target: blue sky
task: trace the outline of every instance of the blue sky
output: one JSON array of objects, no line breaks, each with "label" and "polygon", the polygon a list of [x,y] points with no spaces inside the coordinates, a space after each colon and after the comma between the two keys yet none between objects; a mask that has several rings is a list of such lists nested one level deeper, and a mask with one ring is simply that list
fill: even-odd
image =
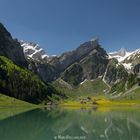
[{"label": "blue sky", "polygon": [[66,51],[71,50],[77,47],[82,43],[91,39],[95,37],[99,38],[103,48],[105,48],[108,52],[112,51],[117,50],[122,47],[126,48],[128,50],[132,50],[140,48],[140,0],[0,0],[0,21],[6,26],[13,36],[22,40],[29,41],[37,42],[45,49],[48,54],[60,54]]}]

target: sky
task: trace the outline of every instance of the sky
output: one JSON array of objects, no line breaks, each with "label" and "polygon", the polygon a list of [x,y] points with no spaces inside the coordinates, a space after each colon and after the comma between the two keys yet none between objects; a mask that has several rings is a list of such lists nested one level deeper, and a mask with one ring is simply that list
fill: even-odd
[{"label": "sky", "polygon": [[119,49],[124,48],[130,51],[140,48],[140,0],[0,0],[0,22],[2,22],[15,39],[16,38],[22,40],[29,41],[38,43],[50,55],[54,54],[58,55],[66,51],[69,51],[77,47],[81,44],[94,38],[98,38],[102,46],[107,52],[111,52]]}]

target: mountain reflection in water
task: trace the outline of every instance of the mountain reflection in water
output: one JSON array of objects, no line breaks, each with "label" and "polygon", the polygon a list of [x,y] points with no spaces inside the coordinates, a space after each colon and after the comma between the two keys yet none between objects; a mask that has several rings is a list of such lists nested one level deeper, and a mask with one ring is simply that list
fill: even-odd
[{"label": "mountain reflection in water", "polygon": [[138,108],[132,109],[110,109],[106,108],[92,109],[66,109],[58,108],[56,109],[38,109],[26,112],[12,117],[6,118],[0,121],[0,140],[56,140],[54,139],[61,140],[69,139],[102,140],[140,140],[140,134],[139,132],[140,128],[140,111]]}]

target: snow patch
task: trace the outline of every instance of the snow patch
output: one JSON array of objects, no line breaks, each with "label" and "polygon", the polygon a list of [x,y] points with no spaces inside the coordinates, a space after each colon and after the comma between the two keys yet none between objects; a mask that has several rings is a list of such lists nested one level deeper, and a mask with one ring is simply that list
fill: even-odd
[{"label": "snow patch", "polygon": [[135,59],[137,56],[139,59],[140,55],[140,49],[134,50],[136,51],[128,52],[124,49],[120,49],[119,51],[115,51],[115,52],[108,53],[108,59],[116,58],[118,61],[119,62],[123,62],[124,60],[128,60],[128,62],[131,58],[132,60]]},{"label": "snow patch", "polygon": [[24,53],[27,58],[30,58],[38,60],[40,59],[49,58],[49,57],[46,53],[38,44],[30,42],[20,41],[19,41],[21,45],[23,48]]},{"label": "snow patch", "polygon": [[130,63],[126,64],[128,63],[122,63],[126,70],[131,70],[132,68],[132,64]]},{"label": "snow patch", "polygon": [[114,52],[112,53],[107,54],[109,55],[109,59],[114,58],[115,58],[119,61],[117,62],[122,62],[123,61],[134,52],[126,52],[124,56],[122,56],[115,53],[117,52]]},{"label": "snow patch", "polygon": [[80,83],[80,85],[84,84],[87,80],[86,78],[85,80]]}]

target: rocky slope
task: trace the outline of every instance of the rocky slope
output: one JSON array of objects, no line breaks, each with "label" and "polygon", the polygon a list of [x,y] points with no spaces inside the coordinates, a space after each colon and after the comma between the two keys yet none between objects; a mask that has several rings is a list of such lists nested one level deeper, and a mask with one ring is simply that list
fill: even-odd
[{"label": "rocky slope", "polygon": [[135,50],[131,52],[128,52],[124,49],[120,49],[120,50],[115,52],[109,53],[109,58],[111,59],[112,58],[116,58],[118,61],[119,62],[123,65],[126,69],[127,70],[131,72],[134,70],[135,65],[139,64],[140,62],[140,49]]},{"label": "rocky slope", "polygon": [[[93,47],[91,51],[79,61],[73,64],[65,70],[62,74],[62,79],[66,81],[67,82],[74,84],[72,85],[77,85],[79,84],[86,79],[95,79],[103,75],[104,74],[108,63],[108,59],[107,54],[104,49],[100,47],[99,43],[96,44],[99,44],[95,47]],[[75,82],[76,80],[76,84]],[[97,43],[97,40],[96,41]]]},{"label": "rocky slope", "polygon": [[[80,60],[74,63],[64,70],[61,75],[61,79],[65,81],[62,83],[66,86],[69,85],[68,87],[72,86],[72,88],[76,87],[82,84],[84,84],[85,86],[85,82],[90,80],[93,84],[94,84],[97,79],[102,79],[102,80],[109,88],[110,89],[106,90],[101,91],[106,93],[111,92],[109,93],[115,96],[118,95],[119,97],[122,93],[126,92],[131,89],[134,85],[138,86],[140,82],[139,78],[140,76],[140,71],[139,56],[139,52],[138,50],[133,52],[127,52],[123,49],[119,50],[118,52],[112,53],[107,54],[104,49],[103,50],[99,44],[98,47],[96,47]],[[58,80],[57,86],[62,86],[60,81]],[[132,62],[126,63],[129,58]],[[89,86],[86,85],[86,90],[88,91],[89,87]]]},{"label": "rocky slope", "polygon": [[103,80],[109,84],[111,84],[119,82],[123,80],[126,80],[128,75],[128,74],[124,67],[121,63],[117,63],[119,62],[115,59],[111,59],[108,64],[104,75]]},{"label": "rocky slope", "polygon": [[7,57],[12,60],[18,65],[26,67],[27,66],[27,62],[24,56],[23,49],[20,45],[20,43],[15,39],[13,39],[11,35],[6,29],[3,25],[3,24],[0,23],[0,55],[6,56]]},{"label": "rocky slope", "polygon": [[[76,49],[69,52],[63,53],[62,55],[53,57],[45,57],[48,59],[39,59],[41,55],[37,55],[36,59],[32,57],[31,56],[28,60],[29,64],[29,69],[40,76],[45,83],[54,81],[59,78],[60,78],[69,85],[71,86],[75,86],[75,87],[79,85],[85,81],[88,80],[94,81],[96,79],[101,78],[103,82],[109,86],[111,89],[113,86],[113,91],[118,90],[118,88],[122,89],[120,86],[123,86],[123,89],[124,89],[124,85],[128,82],[129,78],[128,78],[130,73],[132,73],[136,76],[139,72],[139,66],[138,62],[137,65],[133,65],[133,66],[126,62],[126,61],[129,57],[134,58],[134,55],[136,56],[139,54],[135,52],[137,51],[132,52],[128,52],[124,49],[119,49],[121,50],[111,53],[107,54],[107,52],[102,48],[97,39],[95,39],[86,42],[82,44],[77,48]],[[22,45],[24,48],[25,58],[29,58],[29,52],[27,53],[28,55],[26,55],[26,45]],[[31,48],[28,43],[27,48]],[[121,81],[121,85],[117,84],[120,83]],[[43,50],[41,49],[39,48],[39,50]],[[132,82],[133,84],[136,82]]]},{"label": "rocky slope", "polygon": [[37,44],[32,42],[19,41],[20,44],[23,48],[24,54],[27,59],[32,59],[37,61],[41,61],[45,59],[47,60],[49,56],[48,56],[44,50]]}]

